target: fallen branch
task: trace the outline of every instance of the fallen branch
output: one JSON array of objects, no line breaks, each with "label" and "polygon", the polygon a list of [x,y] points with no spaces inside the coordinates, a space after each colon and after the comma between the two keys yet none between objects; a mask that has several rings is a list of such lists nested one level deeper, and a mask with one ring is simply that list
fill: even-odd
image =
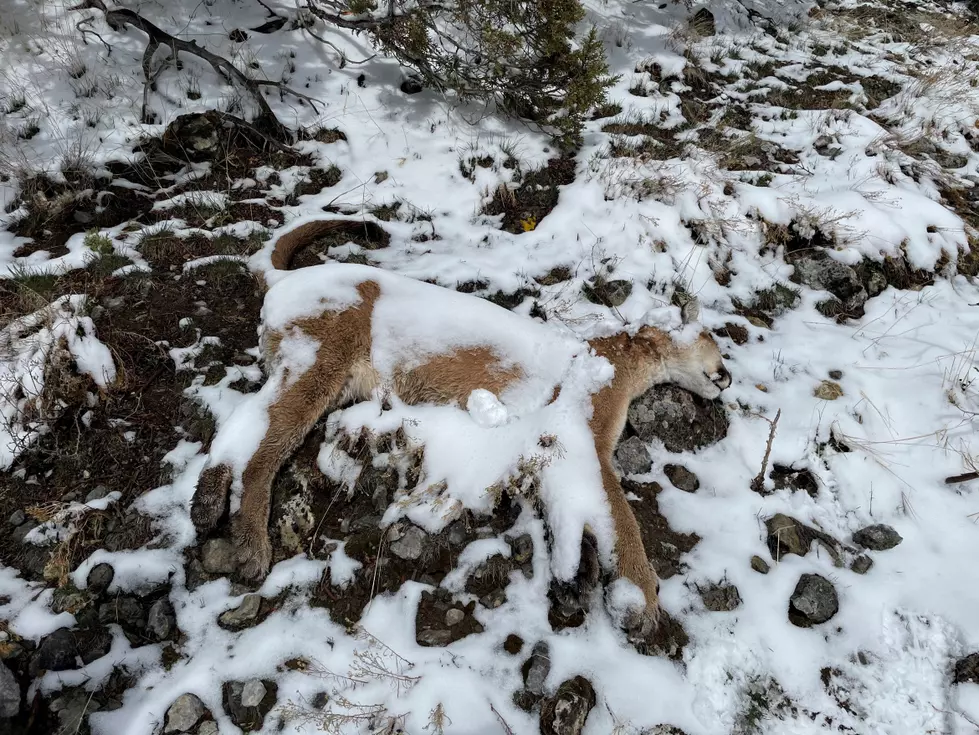
[{"label": "fallen branch", "polygon": [[770,424],[770,430],[764,455],[760,471],[751,482],[750,486],[753,491],[764,495],[764,483],[773,442],[781,412],[779,408],[773,421],[766,419]]},{"label": "fallen branch", "polygon": [[954,484],[966,482],[977,479],[979,479],[979,472],[973,471],[958,475],[947,477],[944,479],[945,484]]},{"label": "fallen branch", "polygon": [[[133,11],[125,8],[107,9],[103,0],[86,0],[81,4],[74,6],[70,10],[98,10],[104,13],[106,22],[114,31],[121,32],[128,26],[134,27],[146,34],[149,39],[142,61],[145,82],[142,121],[147,122],[147,105],[149,92],[153,89],[156,78],[168,64],[175,63],[180,52],[197,56],[210,64],[217,74],[233,87],[236,83],[247,90],[259,107],[261,113],[255,121],[256,127],[264,127],[272,132],[270,136],[280,141],[291,142],[293,137],[286,127],[280,122],[262,94],[261,87],[274,87],[301,100],[307,101],[317,113],[316,99],[295,90],[280,82],[250,78],[240,71],[228,60],[211,52],[192,41],[180,39],[165,31]],[[152,59],[160,46],[170,47],[172,55],[155,74],[151,68]]]}]

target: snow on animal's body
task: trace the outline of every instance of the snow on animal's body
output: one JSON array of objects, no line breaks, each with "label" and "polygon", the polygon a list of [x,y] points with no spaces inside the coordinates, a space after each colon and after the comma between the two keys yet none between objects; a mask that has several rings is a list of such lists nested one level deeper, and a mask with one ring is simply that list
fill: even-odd
[{"label": "snow on animal's body", "polygon": [[[459,473],[460,484],[482,483],[481,492],[547,433],[558,447],[541,471],[540,494],[554,538],[552,568],[557,579],[571,579],[578,567],[582,536],[587,527],[594,535],[601,564],[617,566],[618,576],[637,585],[642,595],[620,585],[613,606],[627,627],[647,632],[658,616],[658,582],[645,554],[637,523],[612,467],[612,453],[623,428],[630,400],[657,383],[672,381],[712,400],[731,382],[715,342],[703,331],[680,343],[658,328],[644,327],[631,337],[624,334],[583,342],[553,327],[513,313],[484,300],[366,266],[329,264],[288,272],[272,273],[262,312],[261,345],[269,380],[216,436],[194,500],[193,517],[200,536],[213,527],[224,512],[229,488],[232,492],[233,535],[244,575],[255,578],[267,573],[272,553],[267,531],[271,483],[277,471],[323,414],[340,405],[385,393],[412,407],[427,404],[468,406],[472,415],[456,434],[467,435],[475,466],[492,467],[488,474]],[[508,448],[504,465],[476,461],[480,447],[490,456],[496,443]],[[497,404],[489,419],[478,415],[487,402]]]}]

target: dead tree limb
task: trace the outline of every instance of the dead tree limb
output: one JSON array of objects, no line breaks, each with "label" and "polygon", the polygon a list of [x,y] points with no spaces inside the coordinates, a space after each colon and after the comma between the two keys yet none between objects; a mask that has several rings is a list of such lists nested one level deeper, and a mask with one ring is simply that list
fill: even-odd
[{"label": "dead tree limb", "polygon": [[966,482],[977,479],[979,479],[979,472],[973,471],[962,474],[948,477],[943,481],[947,484],[954,484]]},{"label": "dead tree limb", "polygon": [[760,494],[764,494],[764,483],[771,452],[772,446],[781,412],[779,408],[774,419],[769,421],[770,425],[770,430],[762,463],[760,471],[752,481],[750,485],[751,489]]},{"label": "dead tree limb", "polygon": [[86,0],[70,10],[98,10],[104,13],[105,22],[114,30],[120,32],[131,26],[145,33],[149,39],[142,63],[144,82],[143,122],[146,122],[148,94],[153,88],[156,77],[151,68],[152,58],[161,45],[171,48],[171,56],[167,63],[175,63],[180,53],[191,54],[209,63],[216,73],[230,85],[238,85],[244,88],[257,103],[260,113],[255,122],[256,126],[269,130],[271,138],[281,141],[291,142],[293,136],[278,119],[262,93],[262,87],[274,87],[285,93],[307,102],[317,111],[315,99],[295,90],[280,82],[250,78],[235,67],[230,61],[207,50],[192,40],[188,41],[176,37],[160,28],[134,11],[124,8],[107,9],[103,0]]}]

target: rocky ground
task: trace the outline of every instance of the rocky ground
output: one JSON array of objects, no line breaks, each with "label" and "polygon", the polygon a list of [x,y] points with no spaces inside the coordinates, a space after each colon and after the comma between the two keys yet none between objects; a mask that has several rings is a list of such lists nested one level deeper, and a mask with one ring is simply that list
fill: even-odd
[{"label": "rocky ground", "polygon": [[[613,67],[622,74],[608,106],[595,111],[582,150],[558,156],[544,137],[489,118],[476,130],[455,121],[432,92],[404,88],[390,62],[375,60],[360,71],[303,61],[296,38],[266,56],[335,96],[325,115],[300,117],[295,148],[276,149],[222,112],[197,110],[220,93],[179,76],[182,106],[164,125],[126,125],[125,94],[104,95],[103,81],[96,48],[80,77],[103,85],[45,113],[41,92],[5,77],[5,144],[26,162],[2,176],[6,231],[0,244],[0,341],[4,436],[9,440],[0,481],[0,725],[18,734],[294,732],[311,725],[327,732],[611,733],[979,732],[974,385],[979,300],[979,25],[960,7],[927,3],[818,4],[792,22],[767,20],[752,10],[596,6]],[[412,492],[453,493],[425,486],[425,449],[409,432],[342,431],[323,421],[275,481],[271,530],[277,567],[262,586],[243,584],[222,534],[196,540],[185,523],[194,480],[216,429],[238,399],[260,387],[256,329],[263,296],[249,264],[278,227],[310,214],[344,215],[350,225],[299,252],[291,269],[331,260],[381,266],[484,298],[529,316],[578,328],[584,337],[696,292],[729,362],[736,386],[711,404],[675,386],[661,386],[640,397],[615,453],[652,562],[662,578],[665,620],[654,637],[628,642],[603,617],[597,568],[584,563],[575,586],[554,584],[548,571],[548,533],[531,499],[532,463],[490,489],[497,500],[491,514],[465,510],[438,534],[402,518],[381,523],[389,509],[412,502]],[[54,154],[57,125],[98,137],[100,153],[75,159]],[[38,39],[7,32],[12,70],[57,52],[22,52]],[[196,17],[186,33],[205,38],[213,21]]]}]

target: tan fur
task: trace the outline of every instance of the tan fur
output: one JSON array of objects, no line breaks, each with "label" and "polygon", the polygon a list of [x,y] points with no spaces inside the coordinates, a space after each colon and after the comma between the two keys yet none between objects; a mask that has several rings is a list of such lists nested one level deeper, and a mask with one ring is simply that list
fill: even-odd
[{"label": "tan fur", "polygon": [[[342,312],[328,312],[292,324],[320,344],[315,365],[281,393],[269,409],[268,432],[243,472],[241,506],[231,525],[244,576],[257,579],[266,573],[272,559],[267,527],[273,477],[321,416],[342,403],[364,399],[382,384],[380,376],[371,364],[371,318],[381,287],[369,279],[358,286],[361,303]],[[643,592],[647,609],[627,624],[645,633],[656,623],[658,612],[658,580],[643,547],[639,526],[613,467],[613,453],[625,424],[630,402],[653,385],[674,379],[691,390],[717,394],[731,382],[715,342],[705,331],[690,345],[678,346],[665,331],[645,326],[633,338],[623,334],[591,341],[589,345],[615,367],[613,381],[593,396],[593,414],[590,424],[616,534],[617,573],[636,584]],[[459,404],[463,409],[472,390],[483,388],[498,395],[523,376],[519,366],[508,365],[488,347],[477,347],[435,356],[422,365],[394,371],[393,385],[387,386],[405,403]],[[200,479],[191,514],[200,536],[212,528],[224,511],[232,474],[219,466],[206,469]],[[286,262],[301,241],[322,233],[312,223],[303,227],[302,238],[284,236],[276,246],[286,242],[282,256],[272,262]],[[274,364],[283,335],[272,332],[263,335],[263,351],[269,364]],[[556,399],[561,387],[555,387],[551,401]]]}]

